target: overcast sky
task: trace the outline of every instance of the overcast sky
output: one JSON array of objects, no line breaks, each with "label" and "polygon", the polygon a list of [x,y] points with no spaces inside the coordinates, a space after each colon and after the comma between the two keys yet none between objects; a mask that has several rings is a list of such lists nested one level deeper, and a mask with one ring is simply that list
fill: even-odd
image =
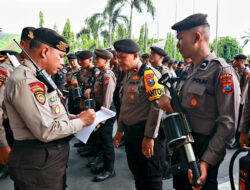
[{"label": "overcast sky", "polygon": [[[22,28],[28,26],[39,27],[39,11],[41,10],[44,14],[44,18],[45,22],[44,27],[48,27],[53,28],[55,23],[58,27],[60,32],[62,31],[67,18],[71,19],[70,20],[73,32],[76,33],[82,28],[85,18],[89,17],[93,14],[102,12],[108,0],[1,0],[0,25],[4,32],[15,33],[21,33]],[[216,32],[216,6],[217,0],[152,0],[156,8],[157,12],[155,19],[153,20],[150,15],[146,16],[145,12],[140,14],[134,11],[133,34],[138,39],[140,28],[147,18],[149,25],[149,37],[157,37],[157,23],[159,23],[159,35],[161,38],[165,38],[167,32],[174,32],[170,27],[175,23],[175,19],[178,21],[194,13],[207,13],[211,28],[211,41],[215,38]],[[236,38],[242,45],[243,43],[241,36],[245,36],[245,32],[250,31],[250,14],[249,10],[250,6],[250,0],[219,0],[219,16],[218,37],[229,36]],[[244,54],[250,54],[250,42],[244,49]],[[123,14],[129,16],[130,11],[128,6],[124,9]],[[177,14],[176,11],[176,2],[177,4]]]}]

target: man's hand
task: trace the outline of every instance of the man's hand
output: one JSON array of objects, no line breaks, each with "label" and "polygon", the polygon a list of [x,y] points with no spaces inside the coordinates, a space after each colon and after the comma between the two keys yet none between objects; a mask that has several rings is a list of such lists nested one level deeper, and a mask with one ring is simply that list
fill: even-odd
[{"label": "man's hand", "polygon": [[96,116],[96,112],[92,109],[88,109],[87,111],[82,112],[78,115],[76,117],[81,119],[83,123],[83,127],[89,126],[89,125],[93,124],[93,123],[95,120]]},{"label": "man's hand", "polygon": [[242,148],[243,147],[247,147],[249,142],[248,139],[248,134],[242,133],[240,133],[240,147]]},{"label": "man's hand", "polygon": [[103,125],[100,123],[96,126],[95,131],[96,131]]},{"label": "man's hand", "polygon": [[8,157],[11,151],[11,149],[8,145],[7,147],[1,147],[0,150],[0,164],[1,164],[5,165],[8,159]]},{"label": "man's hand", "polygon": [[172,107],[171,104],[171,99],[165,95],[162,95],[159,100],[158,107],[164,111],[169,112],[174,112]]},{"label": "man's hand", "polygon": [[87,88],[84,94],[84,95],[88,100],[90,97],[91,89],[88,88],[88,90]]},{"label": "man's hand", "polygon": [[146,158],[149,158],[153,156],[154,154],[154,140],[155,139],[151,138],[144,137],[143,141],[142,142],[142,154],[146,156]]},{"label": "man's hand", "polygon": [[113,143],[117,149],[120,145],[120,142],[122,138],[123,134],[122,136],[122,132],[117,131],[116,134],[113,139]]},{"label": "man's hand", "polygon": [[[202,181],[204,185],[205,184],[207,176],[208,165],[209,167],[208,163],[204,162],[205,161],[200,161],[199,164],[199,166],[201,174],[200,178],[197,181],[197,182],[199,185]],[[188,172],[188,176],[190,184],[194,184],[193,177],[192,169],[191,171],[189,168]],[[192,186],[192,189],[195,190],[199,190],[203,188],[203,186],[197,187]]]}]

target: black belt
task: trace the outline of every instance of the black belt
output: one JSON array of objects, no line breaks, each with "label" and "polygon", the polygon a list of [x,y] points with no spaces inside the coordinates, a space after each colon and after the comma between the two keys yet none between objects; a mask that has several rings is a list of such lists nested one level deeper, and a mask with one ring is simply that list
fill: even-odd
[{"label": "black belt", "polygon": [[15,140],[14,142],[14,146],[25,147],[39,147],[37,148],[42,147],[58,147],[68,144],[69,140],[70,142],[71,137],[67,137],[62,139],[52,141],[50,142],[41,142],[41,141],[34,139],[36,140]]}]

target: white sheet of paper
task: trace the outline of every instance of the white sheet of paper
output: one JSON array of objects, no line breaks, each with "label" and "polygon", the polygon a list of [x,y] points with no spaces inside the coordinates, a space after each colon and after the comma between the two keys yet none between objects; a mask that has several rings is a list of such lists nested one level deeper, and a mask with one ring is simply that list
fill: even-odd
[{"label": "white sheet of paper", "polygon": [[97,125],[101,122],[113,117],[117,114],[116,113],[104,107],[100,107],[102,108],[97,112],[96,113],[96,118],[93,124],[89,126],[85,127],[83,127],[81,131],[75,134],[76,139],[77,138],[84,143],[86,143],[89,138],[91,134],[94,130]]}]

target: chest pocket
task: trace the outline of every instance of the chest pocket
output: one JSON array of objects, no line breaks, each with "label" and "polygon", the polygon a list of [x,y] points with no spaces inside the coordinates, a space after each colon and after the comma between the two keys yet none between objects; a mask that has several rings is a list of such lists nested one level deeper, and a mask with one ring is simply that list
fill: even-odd
[{"label": "chest pocket", "polygon": [[48,94],[48,103],[54,116],[58,117],[61,116],[61,115],[66,113],[66,112],[65,108],[56,92],[51,92],[53,93]]},{"label": "chest pocket", "polygon": [[201,84],[196,82],[194,82],[189,86],[188,93],[190,93],[195,94],[199,96],[202,96],[204,93],[206,89],[206,88],[205,84]]}]

